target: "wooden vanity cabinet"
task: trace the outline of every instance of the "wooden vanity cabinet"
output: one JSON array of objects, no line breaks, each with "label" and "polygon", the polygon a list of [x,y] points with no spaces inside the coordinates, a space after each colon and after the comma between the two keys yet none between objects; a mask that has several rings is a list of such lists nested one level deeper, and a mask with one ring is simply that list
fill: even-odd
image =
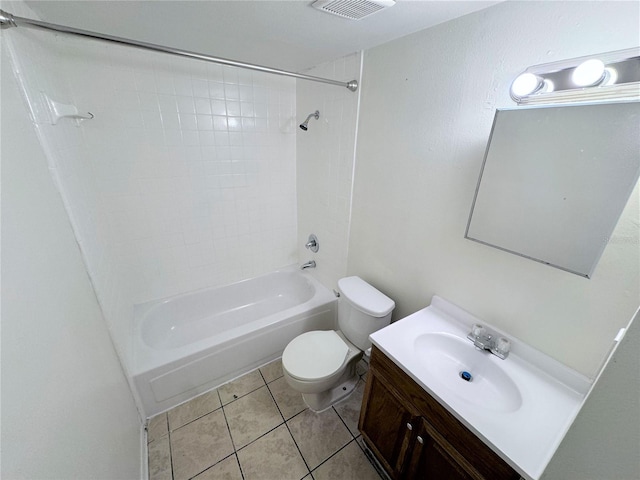
[{"label": "wooden vanity cabinet", "polygon": [[374,347],[365,389],[359,424],[364,440],[392,479],[449,480],[519,480],[520,476],[505,462],[378,349]]}]

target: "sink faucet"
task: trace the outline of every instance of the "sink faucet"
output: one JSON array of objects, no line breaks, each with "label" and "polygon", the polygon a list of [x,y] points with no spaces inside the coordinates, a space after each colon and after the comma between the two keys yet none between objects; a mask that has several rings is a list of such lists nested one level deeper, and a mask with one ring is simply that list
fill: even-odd
[{"label": "sink faucet", "polygon": [[316,266],[316,262],[313,260],[311,260],[301,265],[300,269],[303,270],[309,268],[315,268]]},{"label": "sink faucet", "polygon": [[481,350],[485,350],[489,351],[493,354],[502,359],[506,359],[510,351],[510,341],[504,337],[499,337],[495,340],[495,334],[487,331],[484,326],[475,323],[467,336],[467,338],[473,342],[475,347]]}]

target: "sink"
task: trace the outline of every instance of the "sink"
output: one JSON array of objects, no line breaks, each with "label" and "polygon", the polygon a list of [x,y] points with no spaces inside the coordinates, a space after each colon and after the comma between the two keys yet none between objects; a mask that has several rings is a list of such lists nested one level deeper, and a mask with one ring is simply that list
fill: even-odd
[{"label": "sink", "polygon": [[419,335],[414,342],[415,353],[422,366],[428,373],[434,382],[433,389],[444,388],[465,402],[473,404],[474,407],[494,412],[509,413],[518,410],[522,405],[522,395],[516,384],[497,363],[502,361],[488,352],[477,349],[469,340],[450,333],[436,332]]},{"label": "sink", "polygon": [[[539,480],[541,476],[584,401],[591,385],[590,380],[539,351],[440,297],[434,296],[429,306],[393,323],[369,336],[373,345],[405,372],[429,394],[514,468],[527,480]],[[498,336],[504,336],[511,341],[511,349],[508,358],[503,360],[488,352],[477,349],[467,336],[475,323],[479,323]],[[466,380],[461,377],[463,371],[471,376]]]}]

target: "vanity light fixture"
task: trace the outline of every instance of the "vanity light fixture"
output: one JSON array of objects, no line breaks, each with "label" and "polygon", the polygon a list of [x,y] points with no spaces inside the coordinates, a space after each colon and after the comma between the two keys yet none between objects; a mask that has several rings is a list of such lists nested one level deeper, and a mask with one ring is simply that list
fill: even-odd
[{"label": "vanity light fixture", "polygon": [[561,61],[530,67],[516,77],[511,86],[510,91],[511,98],[520,105],[583,102],[618,100],[640,100],[640,48],[634,48]]}]

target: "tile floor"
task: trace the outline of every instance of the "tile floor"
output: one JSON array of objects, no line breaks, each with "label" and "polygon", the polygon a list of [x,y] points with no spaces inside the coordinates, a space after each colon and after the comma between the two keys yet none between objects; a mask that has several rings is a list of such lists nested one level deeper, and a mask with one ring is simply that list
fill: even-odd
[{"label": "tile floor", "polygon": [[280,359],[231,382],[150,419],[148,424],[149,480],[256,480],[313,480],[337,479],[344,480],[380,480],[380,477],[363,452],[357,427],[366,373],[366,364],[361,361],[357,368],[361,378],[353,394],[335,406],[319,414],[310,411],[303,402],[301,395],[290,388],[283,378]]}]

